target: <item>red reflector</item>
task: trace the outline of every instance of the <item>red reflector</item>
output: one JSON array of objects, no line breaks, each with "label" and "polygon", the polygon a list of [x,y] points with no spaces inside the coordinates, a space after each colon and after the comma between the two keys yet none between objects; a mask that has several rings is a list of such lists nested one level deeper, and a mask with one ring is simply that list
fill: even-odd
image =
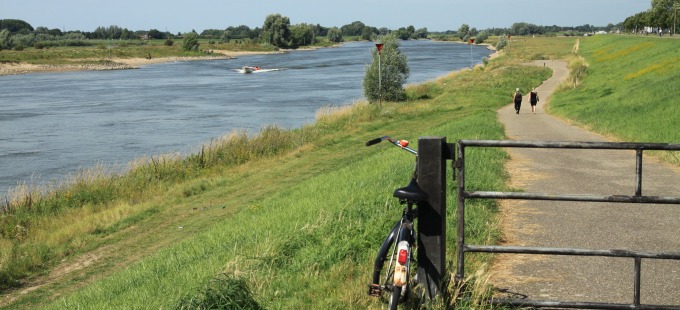
[{"label": "red reflector", "polygon": [[407,261],[408,257],[408,252],[406,249],[402,249],[399,251],[398,258],[398,263],[402,265],[405,265]]}]

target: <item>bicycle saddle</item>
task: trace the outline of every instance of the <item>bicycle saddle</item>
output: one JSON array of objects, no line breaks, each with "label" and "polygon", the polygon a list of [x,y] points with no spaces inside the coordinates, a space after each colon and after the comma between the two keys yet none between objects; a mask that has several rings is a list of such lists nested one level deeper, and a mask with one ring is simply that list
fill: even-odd
[{"label": "bicycle saddle", "polygon": [[412,178],[410,182],[406,187],[399,188],[395,190],[393,196],[398,198],[401,200],[407,200],[417,202],[427,201],[428,198],[427,194],[420,189],[416,180]]}]

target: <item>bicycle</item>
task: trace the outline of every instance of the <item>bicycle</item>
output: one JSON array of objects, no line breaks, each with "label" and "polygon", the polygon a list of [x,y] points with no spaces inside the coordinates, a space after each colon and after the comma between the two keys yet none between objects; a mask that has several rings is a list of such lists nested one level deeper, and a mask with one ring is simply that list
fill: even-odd
[{"label": "bicycle", "polygon": [[[401,217],[395,224],[381,246],[375,259],[372,283],[369,286],[368,294],[375,297],[388,296],[388,309],[397,309],[398,304],[406,301],[412,288],[417,281],[416,268],[411,268],[415,262],[416,242],[415,230],[413,225],[418,212],[414,206],[427,201],[427,194],[420,189],[417,182],[418,152],[408,147],[408,140],[393,140],[389,135],[366,142],[367,147],[386,140],[404,150],[416,155],[416,162],[411,180],[407,186],[396,189],[392,195],[398,199],[400,204],[406,204]],[[383,268],[388,261],[387,268]]]}]

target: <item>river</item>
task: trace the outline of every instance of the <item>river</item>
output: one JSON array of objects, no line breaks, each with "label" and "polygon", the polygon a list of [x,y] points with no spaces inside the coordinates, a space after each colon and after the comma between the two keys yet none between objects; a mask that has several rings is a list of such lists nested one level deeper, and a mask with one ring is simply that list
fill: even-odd
[{"label": "river", "polygon": [[[295,128],[313,122],[316,110],[324,106],[349,104],[362,98],[362,82],[366,65],[371,61],[370,49],[374,46],[371,42],[350,42],[339,47],[279,54],[246,56],[228,60],[188,61],[149,65],[135,70],[38,73],[0,77],[0,198],[19,183],[42,185],[57,182],[81,170],[95,166],[120,167],[138,157],[178,152],[185,154],[195,150],[213,138],[241,129],[255,134],[264,125],[275,124],[284,128]],[[420,83],[478,63],[493,52],[484,47],[424,40],[400,42],[400,49],[407,56],[410,73],[408,83]],[[252,74],[241,74],[234,71],[246,64],[282,70]]]}]

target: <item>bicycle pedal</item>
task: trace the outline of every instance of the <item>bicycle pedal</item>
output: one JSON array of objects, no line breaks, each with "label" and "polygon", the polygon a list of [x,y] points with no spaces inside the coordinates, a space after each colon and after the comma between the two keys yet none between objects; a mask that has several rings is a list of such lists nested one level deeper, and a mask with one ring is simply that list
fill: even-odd
[{"label": "bicycle pedal", "polygon": [[378,284],[370,284],[369,286],[368,295],[371,296],[376,297],[380,297],[380,296],[382,292],[382,287]]}]

